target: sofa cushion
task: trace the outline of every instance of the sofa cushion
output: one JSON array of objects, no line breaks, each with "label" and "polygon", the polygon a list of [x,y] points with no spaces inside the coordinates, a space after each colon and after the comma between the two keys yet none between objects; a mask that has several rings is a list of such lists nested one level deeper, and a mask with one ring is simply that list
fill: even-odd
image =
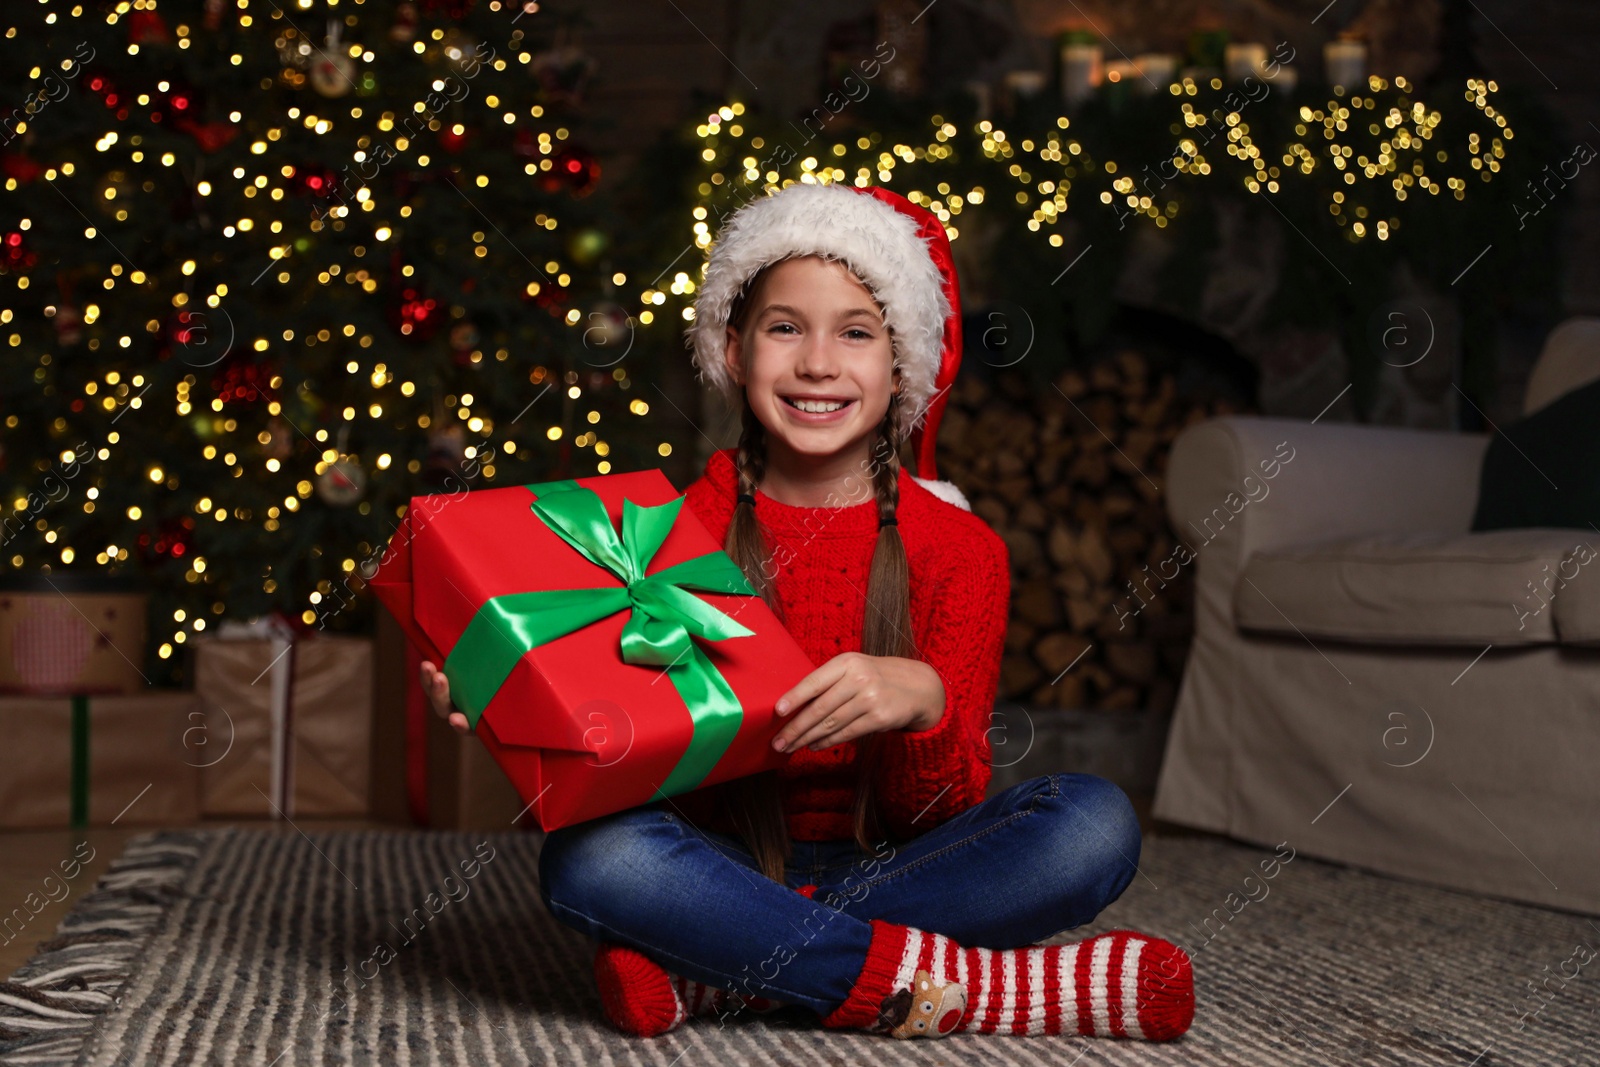
[{"label": "sofa cushion", "polygon": [[1535,527],[1558,527],[1591,530],[1600,522],[1600,480],[1594,473],[1600,466],[1600,434],[1593,429],[1600,424],[1600,379],[1576,388],[1493,436],[1485,452],[1480,476],[1478,502],[1471,529],[1475,531]]},{"label": "sofa cushion", "polygon": [[1577,559],[1584,538],[1569,530],[1541,528],[1447,535],[1398,535],[1352,539],[1257,553],[1249,559],[1234,593],[1235,620],[1240,629],[1340,640],[1402,644],[1523,645],[1558,641],[1557,609],[1591,591],[1600,596],[1600,560],[1586,565]]}]

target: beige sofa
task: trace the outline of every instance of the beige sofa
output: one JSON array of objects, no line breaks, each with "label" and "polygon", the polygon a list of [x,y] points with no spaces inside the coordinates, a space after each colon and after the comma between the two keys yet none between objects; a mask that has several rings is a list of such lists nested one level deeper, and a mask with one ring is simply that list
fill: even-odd
[{"label": "beige sofa", "polygon": [[[1168,740],[1153,807],[1157,818],[1265,845],[1287,842],[1304,854],[1464,890],[1600,915],[1600,557],[1600,530],[1548,528],[1469,533],[1486,436],[1230,416],[1190,427],[1174,444],[1167,485],[1168,513],[1195,556],[1168,564],[1197,567],[1195,637]],[[1529,384],[1525,412],[1600,376],[1600,319],[1571,320],[1552,333]],[[1161,595],[1147,574],[1137,587],[1142,597]]]}]

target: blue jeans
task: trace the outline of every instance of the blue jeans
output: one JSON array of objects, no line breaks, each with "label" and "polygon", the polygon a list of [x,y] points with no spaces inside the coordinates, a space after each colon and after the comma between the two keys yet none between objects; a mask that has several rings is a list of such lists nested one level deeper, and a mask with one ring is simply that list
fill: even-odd
[{"label": "blue jeans", "polygon": [[[670,971],[709,985],[805,1005],[826,1016],[844,1001],[862,970],[875,918],[947,935],[963,946],[1005,949],[1030,945],[1089,922],[1124,891],[1136,872],[1142,840],[1133,806],[1119,787],[1097,776],[1065,773],[1035,777],[1004,790],[905,843],[879,842],[872,853],[862,853],[852,839],[795,843],[783,887],[762,875],[739,838],[694,827],[672,809],[670,799],[548,832],[539,859],[541,900],[555,918],[593,938],[626,943]],[[805,883],[819,886],[811,900],[794,890]]]}]

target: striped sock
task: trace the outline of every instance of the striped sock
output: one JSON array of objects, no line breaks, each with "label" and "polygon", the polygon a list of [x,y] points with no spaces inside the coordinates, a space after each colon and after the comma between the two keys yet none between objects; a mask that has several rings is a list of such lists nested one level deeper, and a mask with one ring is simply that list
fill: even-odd
[{"label": "striped sock", "polygon": [[936,992],[952,982],[966,992],[962,1015],[945,1032],[1109,1036],[1166,1041],[1187,1031],[1194,1013],[1192,969],[1188,955],[1170,942],[1121,929],[1071,944],[997,950],[963,947],[945,936],[874,919],[872,941],[860,976],[848,999],[823,1020],[825,1025],[885,1030],[897,1036],[917,1036],[904,1011],[926,1005],[902,991],[925,988]]},{"label": "striped sock", "polygon": [[701,1015],[747,1010],[762,1014],[776,1009],[781,1003],[770,998],[743,996],[733,991],[711,986],[671,973],[638,950],[619,943],[602,941],[597,948],[594,963],[596,981],[607,1018],[621,1031],[639,1036],[653,1036],[674,1030],[688,1018]]},{"label": "striped sock", "polygon": [[[711,986],[669,972],[638,950],[620,943],[601,941],[597,948],[593,967],[604,1010],[610,1022],[625,1032],[641,1036],[655,1036],[675,1029],[691,1016],[746,1010],[764,1015],[784,1005],[782,1001]],[[812,899],[818,887],[807,883],[795,889],[802,895]]]}]

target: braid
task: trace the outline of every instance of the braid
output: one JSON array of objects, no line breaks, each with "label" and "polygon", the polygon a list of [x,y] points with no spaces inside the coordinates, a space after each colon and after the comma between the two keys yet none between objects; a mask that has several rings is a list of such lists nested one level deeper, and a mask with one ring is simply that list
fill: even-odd
[{"label": "braid", "polygon": [[[873,446],[873,481],[880,523],[870,571],[863,625],[862,652],[868,655],[918,657],[912,637],[909,597],[909,565],[897,520],[899,499],[900,449],[901,438],[897,417],[898,394],[891,394],[888,410]],[[875,853],[874,839],[883,839],[883,822],[874,784],[881,757],[881,733],[873,733],[857,739],[858,773],[852,814],[853,836],[863,853]]]},{"label": "braid", "polygon": [[862,651],[869,655],[915,657],[916,651],[911,634],[909,598],[909,569],[903,540],[896,520],[899,501],[900,450],[901,438],[897,423],[898,394],[891,394],[889,407],[874,443],[873,466],[873,484],[878,507],[880,526],[871,566],[863,631]]},{"label": "braid", "polygon": [[725,549],[769,607],[782,619],[782,607],[776,595],[768,548],[755,515],[753,497],[764,476],[767,458],[765,429],[747,402],[743,407],[742,426],[736,457],[738,499],[727,534]]}]

